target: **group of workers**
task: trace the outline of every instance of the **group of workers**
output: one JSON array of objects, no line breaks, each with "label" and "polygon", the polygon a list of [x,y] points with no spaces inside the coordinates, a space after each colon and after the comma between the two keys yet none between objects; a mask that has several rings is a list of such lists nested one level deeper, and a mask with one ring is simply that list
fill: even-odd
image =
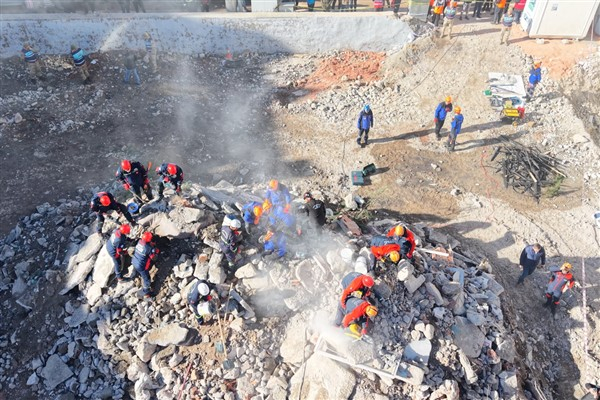
[{"label": "group of workers", "polygon": [[464,120],[464,116],[462,114],[462,110],[460,106],[453,106],[451,96],[446,96],[444,101],[440,102],[436,108],[434,114],[435,135],[438,141],[442,139],[441,130],[449,113],[454,112],[451,122],[451,128],[448,134],[446,145],[448,151],[453,152],[455,148],[457,136],[460,134]]},{"label": "group of workers", "polygon": [[[33,83],[37,83],[38,80],[46,80],[42,68],[42,62],[38,50],[33,47],[29,42],[25,42],[22,47],[21,54],[23,60],[27,66],[30,77]],[[79,73],[82,79],[83,84],[90,84],[92,81],[88,66],[89,65],[88,56],[82,48],[72,43],[70,50],[70,61]],[[144,58],[152,69],[152,73],[156,73],[158,69],[157,64],[157,46],[149,32],[144,32],[143,37],[145,52]],[[132,50],[125,56],[124,63],[124,68],[125,74],[123,82],[128,83],[131,75],[138,85],[141,83],[136,66],[136,61],[137,57]]]}]

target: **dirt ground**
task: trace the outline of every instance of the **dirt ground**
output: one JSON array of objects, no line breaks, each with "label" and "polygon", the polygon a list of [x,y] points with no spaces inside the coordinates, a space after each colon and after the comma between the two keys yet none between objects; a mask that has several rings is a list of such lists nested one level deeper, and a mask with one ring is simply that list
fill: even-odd
[{"label": "dirt ground", "polygon": [[[0,234],[7,234],[22,216],[30,214],[35,206],[106,186],[123,157],[158,163],[173,160],[182,166],[188,179],[206,184],[225,179],[235,182],[264,181],[273,175],[301,190],[316,188],[344,197],[351,189],[365,199],[374,218],[394,214],[411,223],[426,222],[445,229],[466,247],[488,258],[506,290],[503,300],[508,321],[520,335],[519,351],[529,369],[521,369],[519,379],[526,381],[530,372],[551,387],[555,400],[582,396],[581,384],[599,375],[600,336],[595,329],[600,308],[600,290],[590,283],[600,279],[597,233],[592,217],[600,198],[585,174],[598,152],[593,143],[572,148],[570,137],[584,129],[575,115],[555,120],[556,129],[543,124],[539,102],[530,106],[527,119],[517,127],[500,123],[482,94],[488,70],[526,74],[530,57],[545,61],[544,85],[549,85],[595,49],[595,43],[540,44],[516,34],[510,48],[498,46],[499,31],[486,20],[456,25],[454,39],[423,39],[398,55],[342,53],[323,58],[295,57],[248,57],[244,69],[224,70],[217,58],[160,57],[160,77],[141,69],[142,87],[124,86],[120,81],[119,54],[96,54],[99,64],[91,68],[95,83],[85,87],[53,60],[50,75],[40,90],[28,80],[17,59],[1,61],[2,89],[0,115],[8,120],[19,111],[25,120],[18,124],[7,123],[0,126],[4,190],[0,196],[2,204]],[[557,197],[544,197],[538,202],[503,187],[501,178],[490,166],[489,157],[503,135],[531,146],[550,140],[549,152],[576,151],[582,162],[564,164],[569,176]],[[525,243],[541,242],[549,255],[548,265],[573,262],[577,279],[587,290],[588,309],[582,308],[582,290],[577,288],[554,322],[541,304],[547,275],[538,270],[521,288],[516,286],[518,256]],[[455,153],[448,153],[432,132],[434,106],[449,93],[463,108],[466,120]],[[355,118],[364,100],[371,102],[376,122],[366,149],[355,145]],[[336,112],[335,118],[324,118],[308,105],[312,101],[324,102],[332,90],[354,96],[353,105]],[[367,187],[350,188],[348,174],[373,162],[379,168]],[[388,97],[366,98],[357,90],[382,81],[389,90],[381,93]],[[285,71],[300,60],[306,71],[274,76],[273,69]],[[560,92],[540,91],[542,98],[569,100]],[[67,120],[75,121],[66,130],[52,128]],[[300,112],[285,111],[288,104],[303,106]],[[583,282],[582,263],[587,265],[587,282]],[[583,324],[585,311],[590,325]],[[360,85],[353,80],[361,75]]]}]

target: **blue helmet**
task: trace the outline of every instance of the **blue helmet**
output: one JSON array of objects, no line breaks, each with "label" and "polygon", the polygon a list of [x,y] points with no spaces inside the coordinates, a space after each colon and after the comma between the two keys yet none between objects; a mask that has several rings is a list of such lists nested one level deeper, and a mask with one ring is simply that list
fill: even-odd
[{"label": "blue helmet", "polygon": [[370,110],[370,105],[368,104],[366,104],[363,109],[365,112],[369,112]]}]

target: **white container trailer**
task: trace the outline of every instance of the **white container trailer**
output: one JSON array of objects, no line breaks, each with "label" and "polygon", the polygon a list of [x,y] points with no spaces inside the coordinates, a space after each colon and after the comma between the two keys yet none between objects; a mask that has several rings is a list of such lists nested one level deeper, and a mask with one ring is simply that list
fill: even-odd
[{"label": "white container trailer", "polygon": [[600,0],[528,0],[521,18],[521,25],[531,38],[560,38],[583,39],[588,33],[597,11]]}]

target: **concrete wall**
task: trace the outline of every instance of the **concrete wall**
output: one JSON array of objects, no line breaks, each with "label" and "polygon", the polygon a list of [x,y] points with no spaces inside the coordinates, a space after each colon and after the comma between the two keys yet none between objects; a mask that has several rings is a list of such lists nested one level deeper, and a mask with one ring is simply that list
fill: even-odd
[{"label": "concrete wall", "polygon": [[52,54],[69,53],[71,43],[77,44],[88,52],[143,48],[142,32],[149,31],[158,39],[160,50],[189,54],[208,53],[224,54],[228,48],[234,52],[247,51],[266,53],[311,53],[342,49],[381,51],[399,49],[413,39],[412,31],[406,23],[398,19],[379,13],[348,13],[244,14],[109,14],[91,16],[67,14],[39,15],[0,15],[0,57],[9,57],[19,52],[24,41],[32,42],[42,53]]}]

